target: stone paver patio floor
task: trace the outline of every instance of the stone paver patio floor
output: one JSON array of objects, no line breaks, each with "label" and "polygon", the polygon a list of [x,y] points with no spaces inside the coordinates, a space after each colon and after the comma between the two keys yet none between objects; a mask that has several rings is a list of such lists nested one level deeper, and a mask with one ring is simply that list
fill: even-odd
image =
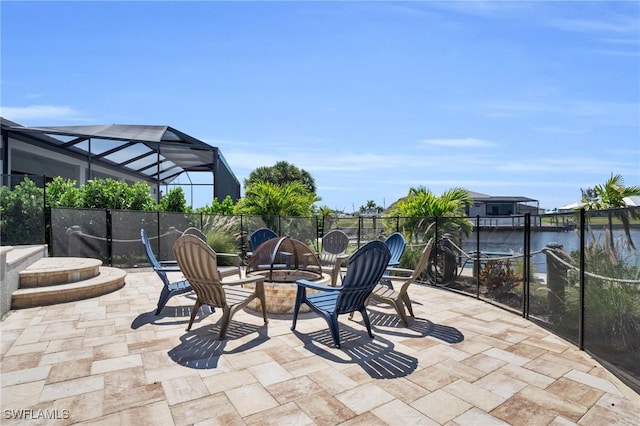
[{"label": "stone paver patio floor", "polygon": [[[130,271],[123,289],[94,299],[11,312],[1,323],[2,424],[123,424],[186,425],[191,424],[258,425],[403,425],[407,424],[482,425],[512,424],[517,425],[637,425],[640,421],[640,397],[626,387],[586,353],[525,319],[475,299],[428,287],[413,286],[410,290],[417,318],[406,329],[389,306],[372,304],[370,312],[375,338],[370,340],[360,316],[340,318],[342,349],[333,348],[326,322],[312,313],[300,315],[296,332],[290,331],[291,316],[270,314],[267,326],[258,313],[247,310],[235,314],[226,340],[218,341],[220,311],[197,317],[191,332],[185,331],[195,296],[185,295],[172,298],[160,316],[153,316],[161,284],[152,270]],[[15,420],[19,416],[52,416],[58,419]]]}]

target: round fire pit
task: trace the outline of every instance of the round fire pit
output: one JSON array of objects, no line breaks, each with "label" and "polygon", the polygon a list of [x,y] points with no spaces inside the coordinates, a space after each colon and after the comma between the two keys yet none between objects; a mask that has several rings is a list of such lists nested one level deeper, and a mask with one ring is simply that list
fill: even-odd
[{"label": "round fire pit", "polygon": [[[296,280],[303,279],[314,281],[321,284],[328,284],[331,276],[322,273],[321,265],[314,251],[301,241],[286,237],[279,237],[264,242],[255,250],[247,265],[246,272],[247,276],[261,275],[265,278],[264,283],[267,313],[284,314],[293,314],[297,289]],[[260,310],[260,301],[256,298],[247,307],[253,310]],[[301,308],[301,312],[308,312],[309,308],[305,304]],[[246,284],[247,287],[252,288],[252,284]],[[310,292],[317,291],[306,289]]]}]

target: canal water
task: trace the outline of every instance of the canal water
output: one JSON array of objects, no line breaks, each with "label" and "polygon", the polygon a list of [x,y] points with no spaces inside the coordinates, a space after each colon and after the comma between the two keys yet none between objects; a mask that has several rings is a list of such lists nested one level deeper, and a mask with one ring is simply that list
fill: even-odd
[{"label": "canal water", "polygon": [[[537,231],[532,228],[531,237],[531,249],[532,257],[531,262],[534,272],[546,273],[546,259],[544,254],[538,252],[549,244],[554,243],[561,245],[567,253],[579,249],[580,241],[578,230],[566,231]],[[481,252],[524,254],[524,235],[523,231],[499,230],[480,230],[480,248]],[[635,250],[625,249],[624,254],[629,263],[640,266],[640,229],[634,227],[631,231],[631,236],[636,248]],[[601,227],[587,233],[585,243],[595,241],[601,244],[605,241],[605,231]],[[468,253],[476,250],[476,235],[475,230],[471,237],[463,242],[462,249]],[[614,229],[614,238],[617,247],[622,247],[625,240],[623,229]]]}]

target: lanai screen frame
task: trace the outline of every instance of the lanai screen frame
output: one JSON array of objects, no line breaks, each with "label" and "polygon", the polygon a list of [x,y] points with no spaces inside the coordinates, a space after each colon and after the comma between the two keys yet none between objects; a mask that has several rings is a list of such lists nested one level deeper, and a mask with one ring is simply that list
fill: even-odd
[{"label": "lanai screen frame", "polygon": [[[189,172],[211,172],[213,177],[213,196],[221,200],[229,194],[235,203],[240,197],[240,183],[218,148],[207,144],[189,135],[169,126],[131,125],[100,125],[78,126],[26,127],[2,118],[3,145],[8,154],[9,136],[31,143],[36,143],[64,152],[73,157],[86,158],[90,178],[92,178],[92,163],[99,164],[112,168],[119,169],[142,180],[154,182],[160,195],[160,187],[170,185],[177,177]],[[97,142],[104,147],[96,149],[91,147]],[[140,154],[134,157],[126,151],[133,152],[137,150]],[[4,161],[3,168],[8,169],[8,162]],[[8,174],[9,170],[3,170],[3,174]]]}]

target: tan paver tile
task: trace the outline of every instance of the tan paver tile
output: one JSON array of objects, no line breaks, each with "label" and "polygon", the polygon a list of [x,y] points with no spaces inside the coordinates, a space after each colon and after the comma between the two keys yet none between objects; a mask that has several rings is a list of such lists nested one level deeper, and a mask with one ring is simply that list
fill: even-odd
[{"label": "tan paver tile", "polygon": [[411,403],[417,399],[430,393],[430,391],[418,385],[406,378],[396,378],[392,380],[380,380],[375,382],[379,387],[391,394],[397,399],[407,404]]},{"label": "tan paver tile", "polygon": [[408,376],[407,379],[430,391],[434,391],[443,387],[459,379],[459,377],[451,374],[451,370],[435,363],[434,365],[430,366]]},{"label": "tan paver tile", "polygon": [[546,353],[546,350],[532,345],[530,345],[525,342],[520,342],[509,347],[504,350],[511,352],[515,354],[532,360]]},{"label": "tan paver tile", "polygon": [[369,411],[394,399],[393,395],[390,394],[374,384],[375,383],[368,383],[336,395],[336,398],[342,402],[347,407],[357,414],[361,414],[367,411]]},{"label": "tan paver tile", "polygon": [[309,397],[298,399],[296,403],[313,421],[316,424],[320,426],[327,426],[341,423],[355,417],[355,413],[326,391],[321,391]]},{"label": "tan paver tile", "polygon": [[56,364],[69,361],[77,361],[85,359],[93,359],[93,348],[87,348],[85,349],[73,349],[71,350],[44,354],[41,360],[41,365],[52,364]]},{"label": "tan paver tile", "polygon": [[75,349],[83,349],[85,345],[83,343],[84,337],[80,336],[75,338],[54,340],[49,341],[45,353],[47,354],[72,350]]},{"label": "tan paver tile", "polygon": [[456,425],[463,426],[505,426],[509,424],[476,407],[474,407],[454,419],[453,421]]},{"label": "tan paver tile", "polygon": [[218,394],[205,397],[195,400],[188,401],[171,406],[170,408],[174,421],[177,426],[184,426],[192,424],[215,425],[244,425],[244,422],[234,406],[224,393],[218,393]]},{"label": "tan paver tile", "polygon": [[100,374],[105,373],[111,371],[125,369],[142,365],[142,357],[138,354],[122,356],[115,358],[111,358],[95,361],[92,364],[91,370],[91,374]]},{"label": "tan paver tile", "polygon": [[2,386],[0,402],[3,409],[20,409],[32,406],[39,402],[41,393],[45,385],[45,380],[31,382],[18,384],[11,386]]},{"label": "tan paver tile", "polygon": [[21,345],[12,345],[10,349],[6,352],[5,356],[12,356],[21,355],[29,353],[44,353],[48,345],[48,342],[37,342]]},{"label": "tan paver tile", "polygon": [[527,383],[504,374],[498,371],[499,372],[493,372],[478,380],[474,384],[501,396],[505,398],[510,398],[528,385]]},{"label": "tan paver tile", "polygon": [[506,364],[497,371],[506,375],[543,389],[545,388],[554,382],[554,378],[547,376],[514,364]]},{"label": "tan paver tile", "polygon": [[623,393],[618,389],[609,381],[591,375],[580,371],[572,370],[566,373],[564,377],[571,379],[575,381],[603,391],[615,395],[619,396],[623,396]]},{"label": "tan paver tile", "polygon": [[491,356],[489,356],[483,353],[479,353],[461,361],[461,363],[474,369],[488,373],[494,371],[503,366],[508,362]]},{"label": "tan paver tile", "polygon": [[105,382],[105,393],[110,394],[124,391],[129,388],[140,388],[148,384],[146,380],[145,372],[142,366],[135,367],[108,372],[104,374]]},{"label": "tan paver tile", "polygon": [[331,368],[327,368],[322,370],[318,370],[310,373],[307,376],[328,392],[333,395],[337,394],[356,387],[360,384],[344,374],[343,371],[338,371]]},{"label": "tan paver tile", "polygon": [[45,385],[40,396],[40,401],[42,402],[51,401],[63,398],[101,390],[104,388],[104,376],[89,376]]},{"label": "tan paver tile", "polygon": [[203,382],[208,389],[209,393],[214,394],[239,387],[250,385],[256,383],[257,379],[247,370],[242,370],[238,371],[233,371],[203,378]]},{"label": "tan paver tile", "polygon": [[545,390],[572,401],[582,406],[589,407],[596,403],[598,399],[602,396],[604,392],[589,386],[564,377],[562,377],[547,387]]},{"label": "tan paver tile", "polygon": [[24,354],[4,357],[0,366],[0,369],[2,373],[32,368],[34,368],[40,365],[40,362],[43,356],[41,352],[31,352]]},{"label": "tan paver tile", "polygon": [[482,353],[489,356],[514,364],[521,366],[531,361],[530,359],[513,353],[508,351],[495,348],[492,348]]},{"label": "tan paver tile", "polygon": [[588,407],[576,403],[557,394],[532,386],[528,386],[519,393],[520,398],[529,400],[545,408],[574,421],[578,421],[587,411]]},{"label": "tan paver tile", "polygon": [[321,392],[323,389],[316,383],[306,376],[302,376],[285,381],[276,383],[266,387],[267,391],[277,400],[279,404],[285,404],[292,401]]},{"label": "tan paver tile", "polygon": [[236,409],[241,416],[244,417],[266,410],[273,408],[279,405],[277,401],[259,384],[256,383],[237,388],[226,390],[225,393]]},{"label": "tan paver tile", "polygon": [[294,376],[288,372],[288,371],[275,361],[249,367],[248,370],[262,385],[266,387],[270,385],[292,379]]},{"label": "tan paver tile", "polygon": [[69,418],[63,423],[75,423],[85,421],[103,416],[103,391],[94,391],[56,400],[53,403],[53,409],[64,415],[63,411],[66,410]]},{"label": "tan paver tile", "polygon": [[47,384],[48,384],[89,376],[91,373],[91,366],[92,360],[88,358],[70,361],[53,364],[50,369],[50,372],[47,378]]},{"label": "tan paver tile", "polygon": [[49,374],[51,367],[50,365],[40,366],[31,368],[3,373],[1,379],[2,387],[6,387],[32,382],[45,380]]},{"label": "tan paver tile", "polygon": [[370,412],[390,425],[437,425],[437,423],[420,412],[407,404],[398,400],[394,400],[372,410]]},{"label": "tan paver tile", "polygon": [[162,402],[166,403],[164,392],[161,383],[155,383],[138,387],[130,387],[117,389],[113,388],[105,389],[105,393],[103,403],[103,410],[105,414],[126,410],[134,407],[138,407],[158,402]]},{"label": "tan paver tile", "polygon": [[245,368],[261,364],[264,364],[269,362],[273,362],[273,360],[265,351],[259,350],[260,351],[246,352],[236,354],[232,357],[226,357],[227,360],[232,367],[239,370]]},{"label": "tan paver tile", "polygon": [[93,357],[94,361],[102,360],[110,358],[114,358],[129,355],[128,345],[124,342],[118,342],[94,347],[94,355]]},{"label": "tan paver tile", "polygon": [[473,406],[441,389],[436,391],[417,400],[410,404],[414,408],[438,423],[443,424],[452,420],[468,410]]},{"label": "tan paver tile", "polygon": [[327,365],[323,360],[316,356],[289,362],[282,365],[285,369],[289,371],[293,376],[297,377],[307,375],[313,372],[326,369]]},{"label": "tan paver tile", "polygon": [[[383,426],[387,424],[386,422],[374,415],[370,412],[366,412],[340,424],[340,426],[366,426],[379,425]],[[397,426],[394,422],[393,426]]]},{"label": "tan paver tile", "polygon": [[442,389],[450,394],[459,398],[467,402],[473,406],[475,406],[486,412],[489,412],[504,402],[508,398],[506,398],[481,387],[475,385],[463,380],[459,380],[446,386]]},{"label": "tan paver tile", "polygon": [[313,420],[293,402],[285,404],[252,415],[244,419],[247,425],[253,425],[278,426],[285,425],[300,426],[313,424]]},{"label": "tan paver tile", "polygon": [[490,413],[492,415],[514,426],[540,426],[547,425],[558,415],[544,407],[540,406],[527,399],[523,398],[518,394],[506,401]]},{"label": "tan paver tile", "polygon": [[187,401],[201,398],[210,395],[200,376],[196,375],[193,375],[188,377],[178,377],[170,380],[166,380],[161,383],[165,393],[168,404],[171,405]]},{"label": "tan paver tile", "polygon": [[140,425],[144,424],[155,425],[168,425],[173,424],[171,412],[166,402],[167,401],[160,401],[155,403],[132,408],[120,412],[120,424],[125,425]]},{"label": "tan paver tile", "polygon": [[554,420],[550,422],[547,426],[574,426],[578,424],[566,418],[561,416],[557,416]]}]

